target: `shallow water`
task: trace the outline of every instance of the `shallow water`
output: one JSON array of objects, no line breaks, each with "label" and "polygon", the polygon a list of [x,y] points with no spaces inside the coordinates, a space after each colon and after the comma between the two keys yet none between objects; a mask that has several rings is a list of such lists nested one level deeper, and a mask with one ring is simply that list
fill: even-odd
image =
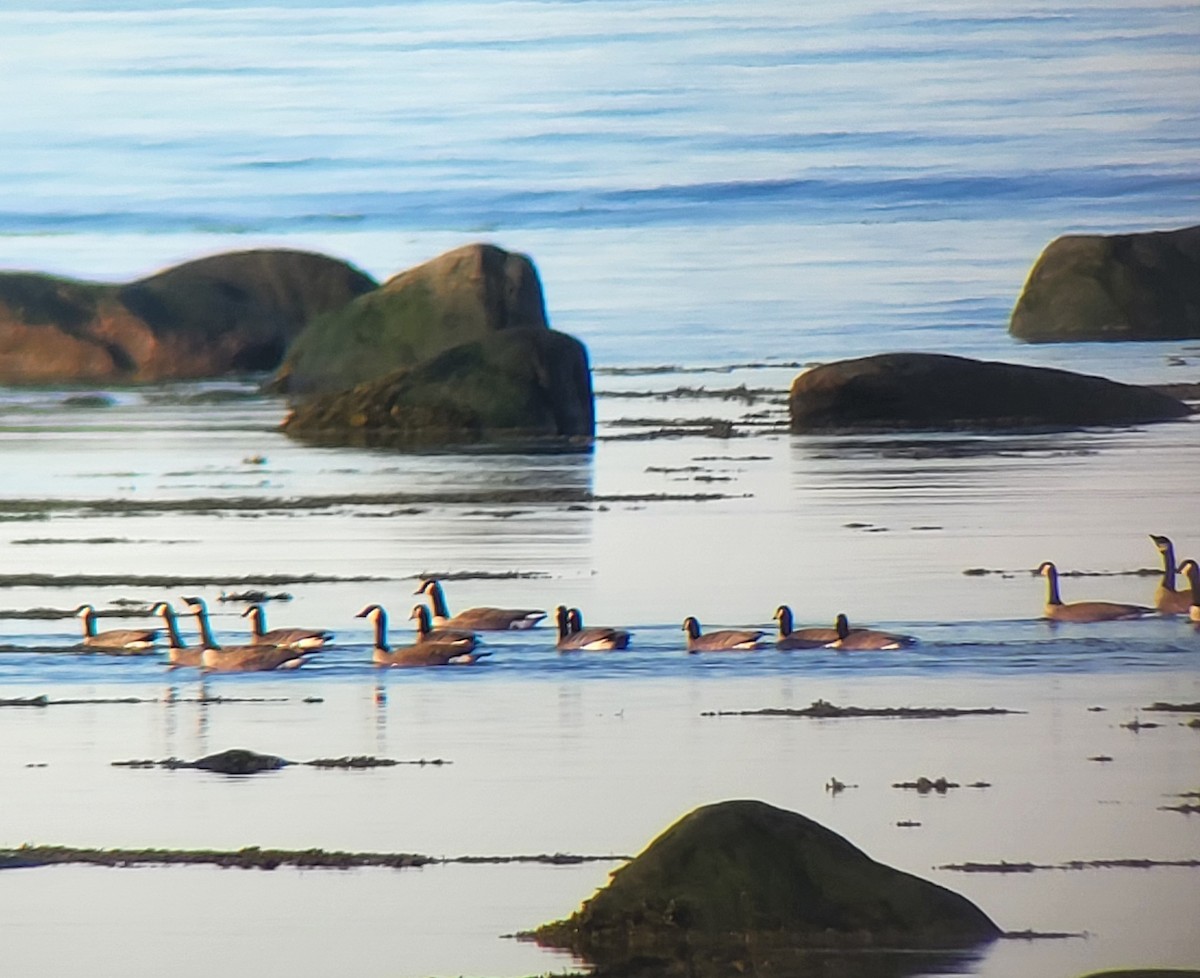
[{"label": "shallow water", "polygon": [[[923,349],[1073,368],[1137,382],[1197,381],[1200,344],[1020,346],[1006,337],[1007,316],[1036,253],[1057,234],[1190,225],[1200,202],[1200,23],[1186,4],[991,6],[929,2],[897,12],[870,0],[800,10],[778,2],[294,3],[285,7],[56,0],[2,10],[0,266],[119,281],[212,251],[269,246],[317,248],[383,278],[467,241],[488,240],[531,254],[541,271],[551,322],[587,342],[596,371],[601,438],[590,455],[400,454],[302,447],[276,431],[286,406],[244,381],[107,391],[0,390],[0,696],[151,701],[0,708],[0,845],[335,848],[436,854],[632,854],[687,810],[722,798],[755,797],[809,814],[879,859],[966,893],[1008,930],[1087,932],[1087,938],[1002,942],[960,971],[987,978],[1034,974],[1066,978],[1100,967],[1198,964],[1195,868],[968,875],[937,868],[957,861],[1196,857],[1196,819],[1159,808],[1198,788],[1197,732],[1147,705],[1200,700],[1200,634],[1182,620],[1053,627],[1041,622],[1041,560],[1100,576],[1063,578],[1064,596],[1150,602],[1158,559],[1146,535],[1165,532],[1194,557],[1200,451],[1196,420],[1137,429],[1013,435],[791,436],[782,429],[785,390],[803,364],[888,350]],[[149,971],[169,959],[173,973],[517,976],[570,968],[571,961],[501,936],[571,912],[616,863],[561,867],[451,865],[404,871],[28,868],[0,873],[0,932],[10,970],[88,976]],[[70,611],[86,600],[128,625],[150,601],[203,594],[220,636],[233,643],[246,624],[220,594],[249,587],[293,597],[268,604],[269,624],[331,627],[338,645],[290,675],[211,677],[208,693],[267,701],[199,704],[200,678],[161,661],[64,654],[79,635]],[[403,642],[419,574],[464,574],[446,585],[451,605],[580,606],[588,621],[632,627],[634,647],[614,656],[558,656],[548,630],[489,637],[480,667],[379,675],[367,662],[370,634],[355,611],[380,600]],[[780,602],[803,624],[829,624],[837,612],[921,637],[907,653],[684,655],[680,621],[769,629]],[[253,779],[112,767],[112,760],[197,756],[234,745],[305,759],[361,753],[450,764],[348,772],[295,767]],[[843,705],[1006,707],[1023,713],[947,720],[835,720],[702,715],[808,704],[819,698]],[[733,419],[736,437],[631,437],[677,419]],[[921,776],[992,784],[924,797],[890,785]],[[740,384],[765,395],[717,398]]]}]

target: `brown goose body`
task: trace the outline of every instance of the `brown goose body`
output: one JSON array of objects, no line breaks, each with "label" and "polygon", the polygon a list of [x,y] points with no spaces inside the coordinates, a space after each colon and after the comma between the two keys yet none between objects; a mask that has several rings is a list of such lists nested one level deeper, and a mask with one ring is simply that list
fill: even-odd
[{"label": "brown goose body", "polygon": [[487,654],[464,649],[460,646],[432,641],[418,642],[410,646],[394,648],[387,641],[387,613],[379,604],[371,604],[364,607],[356,616],[371,620],[375,628],[375,638],[372,659],[375,665],[389,667],[435,667],[453,665],[471,665]]},{"label": "brown goose body", "polygon": [[1043,617],[1049,620],[1067,622],[1092,622],[1136,619],[1152,613],[1153,609],[1143,606],[1104,601],[1062,602],[1059,591],[1057,568],[1052,562],[1046,561],[1039,566],[1038,573],[1047,578],[1047,597]]},{"label": "brown goose body", "polygon": [[1195,560],[1187,559],[1179,565],[1178,571],[1187,577],[1191,585],[1190,594],[1192,599],[1188,612],[1191,621],[1200,624],[1200,567]]},{"label": "brown goose body", "polygon": [[201,667],[201,661],[202,649],[198,647],[188,647],[179,633],[176,614],[171,606],[165,602],[159,602],[152,607],[152,613],[162,615],[168,636],[168,661],[171,668],[182,667]]},{"label": "brown goose body", "polygon": [[530,609],[510,609],[495,607],[478,607],[467,609],[454,615],[450,614],[440,581],[431,578],[424,581],[415,593],[427,595],[432,606],[431,622],[434,626],[483,631],[522,630],[532,628],[546,616],[545,611]]},{"label": "brown goose body", "polygon": [[779,624],[779,630],[775,645],[780,650],[812,649],[826,647],[839,639],[836,628],[821,628],[817,627],[798,629],[793,629],[793,615],[789,606],[781,605],[776,610],[774,617]]},{"label": "brown goose body", "polygon": [[201,598],[188,597],[183,600],[189,612],[195,615],[201,638],[200,667],[206,670],[217,672],[255,672],[297,668],[303,663],[304,657],[314,651],[310,649],[292,649],[268,645],[253,645],[221,646],[213,635],[209,621],[206,603]]},{"label": "brown goose body", "polygon": [[1150,536],[1163,561],[1163,575],[1155,591],[1154,602],[1156,610],[1163,615],[1189,614],[1195,591],[1193,587],[1176,589],[1175,582],[1177,570],[1173,545],[1171,540],[1164,536],[1151,534]]},{"label": "brown goose body", "polygon": [[561,604],[556,610],[556,621],[558,630],[557,649],[561,651],[612,651],[626,649],[630,641],[630,634],[627,630],[604,626],[583,626],[582,613],[577,609],[568,610]]},{"label": "brown goose body", "polygon": [[333,639],[333,634],[327,630],[292,627],[266,630],[265,611],[261,605],[252,605],[243,612],[243,617],[249,617],[251,621],[251,645],[267,645],[285,648],[315,650],[323,647]]},{"label": "brown goose body", "polygon": [[838,637],[829,647],[841,650],[894,650],[910,647],[918,643],[914,636],[890,633],[866,628],[851,628],[846,614],[838,614],[834,628]]},{"label": "brown goose body", "polygon": [[690,653],[706,651],[751,651],[759,648],[759,642],[767,633],[760,630],[744,630],[726,629],[702,634],[699,622],[695,617],[689,616],[683,621],[682,630],[687,634],[687,651]]},{"label": "brown goose body", "polygon": [[415,605],[409,620],[416,620],[417,644],[428,643],[455,646],[463,652],[469,652],[475,648],[478,640],[475,634],[470,630],[439,627],[432,627],[429,609],[423,605]]},{"label": "brown goose body", "polygon": [[96,612],[91,604],[83,604],[74,613],[83,621],[83,635],[82,644],[90,650],[115,655],[142,655],[151,653],[159,634],[159,629],[114,629],[98,632],[96,628]]}]

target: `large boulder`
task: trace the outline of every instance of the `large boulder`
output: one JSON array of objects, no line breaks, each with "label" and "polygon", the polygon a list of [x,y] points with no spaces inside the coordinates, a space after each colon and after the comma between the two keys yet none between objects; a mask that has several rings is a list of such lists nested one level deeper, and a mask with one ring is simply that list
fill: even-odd
[{"label": "large boulder", "polygon": [[1030,342],[1188,339],[1200,337],[1200,226],[1170,231],[1114,235],[1070,235],[1057,238],[1046,247],[1033,267],[1011,316],[1010,334]]},{"label": "large boulder", "polygon": [[[874,861],[842,837],[806,817],[756,801],[740,800],[700,807],[670,827],[569,918],[542,926],[531,935],[540,945],[567,949],[596,966],[596,974],[743,974],[778,975],[795,973],[796,954],[819,949],[937,949],[973,947],[996,939],[1002,932],[984,912],[964,897],[933,883]],[[837,973],[868,973],[851,967]]]},{"label": "large boulder", "polygon": [[926,353],[889,353],[821,365],[795,377],[788,401],[793,432],[854,429],[902,430],[907,429],[1009,429],[1133,424],[1181,418],[1192,412],[1182,401],[1151,389],[1062,370]]},{"label": "large boulder", "polygon": [[575,338],[549,329],[521,328],[490,333],[479,339],[453,347],[427,360],[343,391],[315,396],[299,403],[283,424],[287,434],[317,443],[405,447],[503,441],[589,441],[594,431],[593,396],[586,348]]},{"label": "large boulder", "polygon": [[471,244],[446,253],[389,279],[383,286],[336,311],[314,320],[291,348],[273,386],[297,398],[317,392],[341,390],[416,365],[458,345],[484,339],[494,333],[511,329],[548,329],[542,289],[536,270],[529,257],[486,244]]},{"label": "large boulder", "polygon": [[134,383],[219,376],[273,370],[310,317],[342,306],[377,285],[371,278],[344,262],[314,253],[283,250],[258,250],[217,255],[193,261],[125,285],[95,283],[31,273],[0,273],[0,384],[85,383]]}]

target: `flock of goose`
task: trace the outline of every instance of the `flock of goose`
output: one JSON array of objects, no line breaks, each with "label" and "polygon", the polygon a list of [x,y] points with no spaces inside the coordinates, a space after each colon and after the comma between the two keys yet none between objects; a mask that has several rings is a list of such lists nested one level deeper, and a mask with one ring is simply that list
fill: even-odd
[{"label": "flock of goose", "polygon": [[[1155,614],[1164,615],[1187,614],[1193,622],[1200,623],[1200,568],[1195,560],[1187,559],[1177,565],[1172,541],[1168,537],[1151,534],[1150,538],[1161,555],[1163,564],[1162,576],[1156,589],[1154,607],[1105,601],[1085,601],[1065,602],[1061,599],[1056,565],[1048,561],[1041,564],[1037,572],[1047,578],[1047,599],[1043,615],[1048,620],[1074,622],[1093,622],[1135,619]],[[1176,574],[1187,578],[1188,588],[1176,588]]]},{"label": "flock of goose", "polygon": [[[374,625],[373,663],[382,666],[420,667],[473,664],[491,653],[479,650],[477,632],[531,629],[547,616],[542,610],[476,607],[451,615],[440,580],[425,579],[415,593],[426,597],[429,603],[415,605],[408,619],[416,623],[413,643],[395,648],[389,643],[387,611],[379,604],[369,604],[357,613]],[[166,602],[156,603],[151,612],[163,618],[168,640],[168,663],[173,667],[194,667],[209,671],[264,671],[297,667],[332,641],[333,633],[322,629],[289,628],[267,629],[263,607],[251,604],[242,614],[250,619],[250,636],[245,643],[222,647],[213,634],[206,604],[201,597],[184,597],[184,608],[196,618],[200,643],[189,647],[181,636],[175,610]],[[1163,558],[1163,574],[1155,594],[1155,607],[1104,601],[1062,602],[1056,565],[1045,561],[1037,571],[1047,579],[1048,594],[1043,617],[1053,621],[1090,622],[1131,619],[1154,614],[1185,614],[1200,624],[1200,565],[1190,559],[1176,565],[1173,544],[1166,536],[1150,536]],[[791,608],[781,604],[773,616],[779,627],[773,645],[780,650],[827,648],[842,650],[896,650],[916,644],[916,637],[851,626],[845,615],[839,613],[833,627],[795,628]],[[632,636],[628,629],[584,624],[581,610],[560,605],[555,612],[558,651],[617,651],[628,647]],[[144,654],[156,647],[159,629],[120,629],[97,631],[94,607],[85,604],[77,610],[84,629],[83,646],[111,654]],[[704,632],[696,618],[689,616],[682,623],[688,653],[753,650],[762,647],[769,633],[756,629],[726,629]],[[1176,574],[1186,577],[1190,587],[1176,589]]]}]

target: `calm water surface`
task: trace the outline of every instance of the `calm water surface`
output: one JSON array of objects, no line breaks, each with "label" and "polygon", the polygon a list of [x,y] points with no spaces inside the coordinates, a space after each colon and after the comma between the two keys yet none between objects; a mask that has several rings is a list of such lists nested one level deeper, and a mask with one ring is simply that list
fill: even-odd
[{"label": "calm water surface", "polygon": [[[1088,933],[1066,941],[1003,942],[961,971],[986,978],[1073,976],[1101,966],[1200,964],[1193,917],[1200,885],[1195,869],[1052,871],[1020,876],[965,876],[936,867],[965,861],[1196,857],[1196,821],[1159,808],[1198,786],[1197,733],[1145,706],[1200,700],[1200,634],[1179,620],[1052,628],[1038,621],[1044,588],[1028,571],[1044,559],[1097,576],[1064,578],[1065,596],[1150,602],[1158,558],[1145,535],[1166,532],[1194,556],[1200,455],[1196,421],[1132,430],[985,436],[792,437],[775,426],[797,365],[886,350],[923,349],[1062,366],[1143,383],[1198,379],[1197,343],[1023,347],[1006,338],[1007,316],[1036,253],[1057,234],[1195,224],[1200,198],[1200,20],[1188,4],[925,4],[639,3],[96,3],[6,3],[0,64],[0,265],[117,281],[217,250],[271,246],[321,249],[383,278],[466,241],[491,240],[535,258],[553,323],[587,342],[596,368],[602,438],[590,456],[414,454],[304,448],[275,431],[286,407],[243,382],[102,392],[109,400],[80,407],[63,390],[0,391],[0,697],[141,698],[150,702],[0,709],[0,844],[318,847],[439,854],[633,853],[690,808],[725,797],[757,797],[813,816],[879,859],[965,892],[1007,929]],[[571,967],[571,962],[501,936],[570,912],[617,863],[569,867],[447,866],[407,872],[13,869],[0,877],[0,931],[10,969],[93,976],[148,971],[170,959],[172,973],[518,976]],[[88,600],[106,612],[200,592],[231,642],[245,625],[221,592],[271,580],[270,624],[332,627],[338,647],[291,676],[214,677],[207,691],[271,701],[199,705],[199,678],[152,658],[127,661],[57,652],[77,640],[71,609]],[[624,655],[560,658],[547,631],[495,637],[480,668],[380,676],[366,663],[370,636],[354,613],[369,600],[386,604],[403,641],[417,574],[464,573],[446,586],[452,605],[581,606],[590,621],[632,626],[635,646]],[[807,625],[843,612],[921,636],[910,654],[685,656],[679,622],[768,628],[780,602]],[[452,763],[349,773],[292,768],[255,780],[111,767],[112,760],[194,756],[233,745],[304,759],[357,753]],[[1004,706],[1021,714],[933,721],[839,721],[702,716],[711,711],[806,705],[818,698],[854,705]],[[632,439],[646,420],[732,418],[745,437]],[[923,775],[993,785],[922,797],[890,786]],[[741,385],[766,391],[754,401],[631,395]],[[832,776],[857,787],[835,796],[823,788]]]}]

